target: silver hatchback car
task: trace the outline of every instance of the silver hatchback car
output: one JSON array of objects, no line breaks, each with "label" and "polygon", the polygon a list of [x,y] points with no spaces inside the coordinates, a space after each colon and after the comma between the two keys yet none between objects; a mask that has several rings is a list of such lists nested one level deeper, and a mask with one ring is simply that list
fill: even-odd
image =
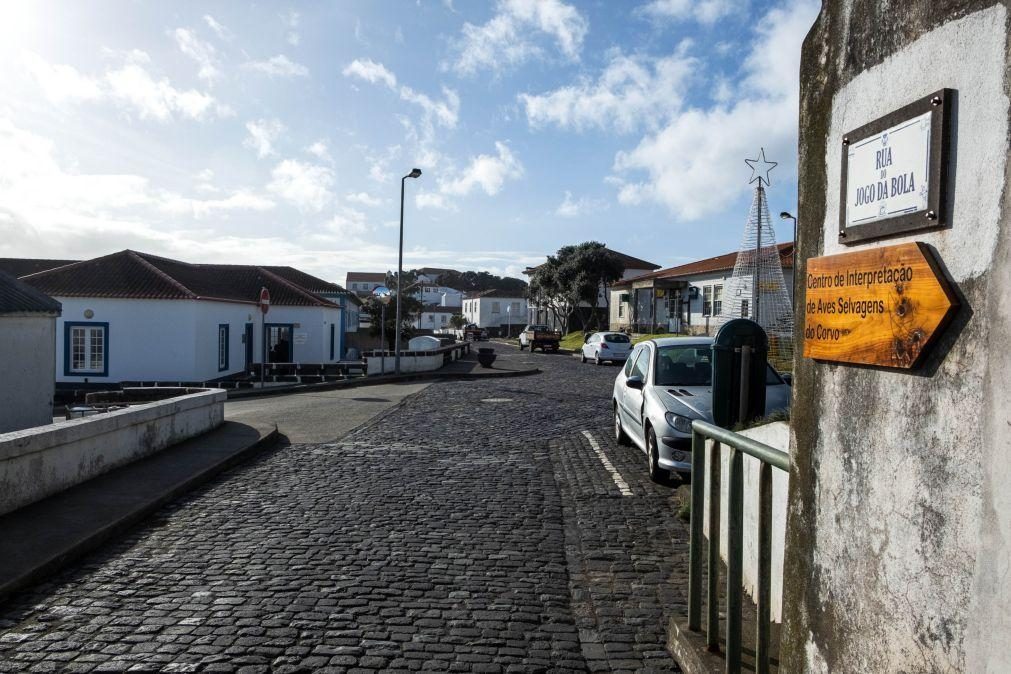
[{"label": "silver hatchback car", "polygon": [[[711,350],[713,339],[709,337],[675,337],[649,340],[636,345],[616,379],[613,390],[614,433],[617,441],[626,445],[630,440],[647,455],[650,479],[660,482],[669,479],[671,472],[691,474],[691,422],[696,419],[712,422],[712,381]],[[770,365],[767,370],[766,414],[790,407],[791,387]]]}]

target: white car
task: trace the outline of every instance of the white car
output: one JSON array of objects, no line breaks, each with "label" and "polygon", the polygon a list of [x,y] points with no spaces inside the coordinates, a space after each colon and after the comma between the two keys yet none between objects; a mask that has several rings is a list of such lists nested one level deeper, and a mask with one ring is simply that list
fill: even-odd
[{"label": "white car", "polygon": [[589,360],[593,360],[597,366],[606,361],[615,362],[625,362],[632,348],[631,340],[628,335],[618,332],[596,332],[587,336],[581,348],[581,362],[585,363]]}]

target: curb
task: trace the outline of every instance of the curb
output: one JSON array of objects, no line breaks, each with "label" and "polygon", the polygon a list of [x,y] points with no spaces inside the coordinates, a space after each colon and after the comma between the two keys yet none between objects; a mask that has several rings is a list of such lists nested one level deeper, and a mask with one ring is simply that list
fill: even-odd
[{"label": "curb", "polygon": [[297,384],[260,389],[227,389],[228,400],[252,397],[342,389],[392,383],[430,380],[437,381],[464,380],[468,381],[537,375],[542,372],[540,368],[527,369],[529,370],[497,371],[485,373],[456,373],[435,371],[424,373],[414,373],[398,375],[379,375],[318,384]]},{"label": "curb", "polygon": [[52,557],[18,577],[0,583],[0,602],[6,601],[11,595],[19,590],[44,580],[67,565],[99,547],[104,543],[124,533],[165,505],[210,480],[219,474],[245,461],[258,452],[276,444],[281,437],[275,424],[275,428],[255,442],[197,473],[113,522],[75,542]]}]

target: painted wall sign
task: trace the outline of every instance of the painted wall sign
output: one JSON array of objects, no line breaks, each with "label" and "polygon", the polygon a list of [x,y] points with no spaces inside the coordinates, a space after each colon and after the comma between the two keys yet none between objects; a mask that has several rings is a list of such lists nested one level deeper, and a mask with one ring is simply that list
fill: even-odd
[{"label": "painted wall sign", "polygon": [[846,134],[843,139],[840,204],[840,243],[852,243],[917,230],[944,227],[947,174],[950,107],[954,92],[945,88]]},{"label": "painted wall sign", "polygon": [[293,338],[293,343],[297,345],[302,345],[306,344],[307,340],[307,332],[295,332]]},{"label": "painted wall sign", "polygon": [[923,243],[915,242],[809,259],[805,279],[804,356],[819,360],[910,369],[918,365],[957,308],[958,302],[930,250]]}]

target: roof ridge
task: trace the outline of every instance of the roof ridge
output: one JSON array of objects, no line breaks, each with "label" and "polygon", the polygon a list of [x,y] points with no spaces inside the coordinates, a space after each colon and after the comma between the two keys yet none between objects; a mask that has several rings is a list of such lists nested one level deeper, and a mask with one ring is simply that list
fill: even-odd
[{"label": "roof ridge", "polygon": [[255,268],[265,275],[282,284],[287,286],[297,292],[316,303],[321,303],[325,306],[331,306],[340,307],[337,304],[315,294],[290,281],[262,266],[256,266]]},{"label": "roof ridge", "polygon": [[[166,272],[161,270],[145,258],[144,254],[127,249],[125,252],[130,256],[139,261],[147,268],[152,271],[159,277],[191,297],[193,299],[197,299],[199,295],[174,278]],[[179,262],[168,258],[164,258],[152,255],[151,257],[172,262]]]}]

